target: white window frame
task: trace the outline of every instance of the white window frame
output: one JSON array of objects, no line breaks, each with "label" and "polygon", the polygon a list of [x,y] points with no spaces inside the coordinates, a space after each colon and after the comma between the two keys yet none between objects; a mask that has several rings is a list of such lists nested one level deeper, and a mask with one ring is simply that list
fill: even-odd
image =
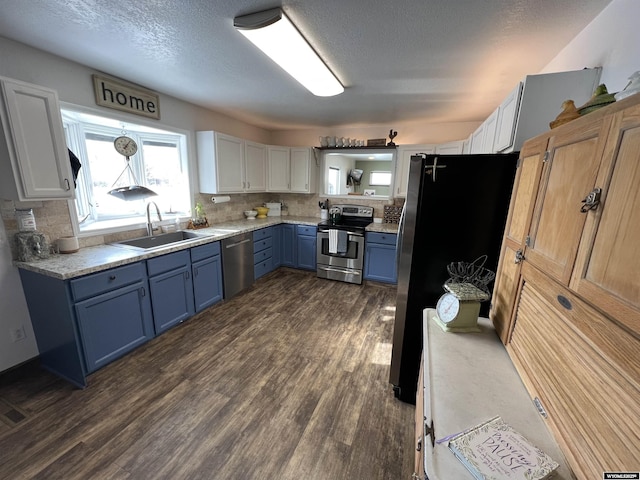
[{"label": "white window frame", "polygon": [[[91,207],[89,199],[91,188],[87,180],[91,176],[85,142],[85,132],[102,133],[112,136],[117,129],[119,136],[123,131],[139,144],[139,153],[131,158],[131,166],[137,179],[145,179],[143,161],[137,161],[136,157],[142,154],[143,141],[164,141],[177,144],[180,154],[180,169],[185,172],[188,183],[188,195],[187,206],[193,203],[194,179],[189,167],[189,148],[190,132],[156,123],[151,123],[137,117],[109,113],[62,102],[60,109],[78,114],[81,118],[85,115],[97,116],[107,120],[110,124],[105,127],[98,125],[85,126],[81,121],[71,120],[69,116],[63,114],[63,121],[69,147],[78,157],[82,164],[76,183],[84,188],[76,189],[77,202],[82,206],[79,213],[74,199],[68,200],[68,203],[74,235],[84,237],[146,228],[146,212],[110,218],[104,215],[89,228],[80,230],[79,215],[97,216]],[[185,221],[191,217],[191,211],[177,212],[173,220]]]},{"label": "white window frame", "polygon": [[[392,178],[392,172],[390,171],[371,171],[369,175],[369,185],[372,186],[376,186],[389,187],[391,186]],[[374,176],[376,176],[377,175],[388,175],[389,179],[390,180],[386,183],[374,183]]]}]

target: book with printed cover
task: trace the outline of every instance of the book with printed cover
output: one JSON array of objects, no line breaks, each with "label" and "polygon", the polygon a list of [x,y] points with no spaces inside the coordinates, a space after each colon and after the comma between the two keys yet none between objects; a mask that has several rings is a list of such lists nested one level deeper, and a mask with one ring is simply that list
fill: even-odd
[{"label": "book with printed cover", "polygon": [[546,454],[533,445],[522,435],[516,431],[499,416],[457,435],[450,439],[448,445],[450,449],[477,480],[541,480],[549,478],[554,474],[559,465]]}]

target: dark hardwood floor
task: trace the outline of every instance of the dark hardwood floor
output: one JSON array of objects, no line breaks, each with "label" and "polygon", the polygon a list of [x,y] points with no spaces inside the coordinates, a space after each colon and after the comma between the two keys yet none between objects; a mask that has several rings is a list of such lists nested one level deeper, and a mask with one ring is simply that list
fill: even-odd
[{"label": "dark hardwood floor", "polygon": [[395,400],[388,377],[396,289],[381,285],[359,286],[319,279],[313,273],[281,268],[258,281],[251,289],[233,299],[214,306],[90,376],[88,389],[79,390],[31,364],[0,375],[0,479],[256,479],[269,480],[410,479],[413,469],[413,406]]}]

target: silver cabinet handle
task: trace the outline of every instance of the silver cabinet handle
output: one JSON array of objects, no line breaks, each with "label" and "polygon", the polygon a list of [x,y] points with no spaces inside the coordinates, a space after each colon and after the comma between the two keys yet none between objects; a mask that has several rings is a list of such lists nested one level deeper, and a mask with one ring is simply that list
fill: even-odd
[{"label": "silver cabinet handle", "polygon": [[586,213],[590,210],[595,210],[598,206],[600,202],[600,199],[602,191],[600,188],[596,188],[590,192],[582,201],[583,204],[580,209],[581,213]]}]

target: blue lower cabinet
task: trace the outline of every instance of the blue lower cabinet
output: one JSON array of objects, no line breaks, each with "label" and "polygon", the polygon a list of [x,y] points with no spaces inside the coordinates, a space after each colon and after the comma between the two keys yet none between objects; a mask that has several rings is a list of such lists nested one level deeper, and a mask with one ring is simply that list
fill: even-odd
[{"label": "blue lower cabinet", "polygon": [[[254,270],[254,277],[256,280],[270,272],[274,269],[273,258],[274,242],[273,233],[275,227],[267,227],[253,232]],[[279,248],[278,243],[275,248]]]},{"label": "blue lower cabinet", "polygon": [[290,224],[282,224],[280,232],[280,266],[291,267],[297,267],[297,244],[296,225]]},{"label": "blue lower cabinet", "polygon": [[282,248],[281,249],[282,235],[282,223],[273,227],[272,228],[272,246],[273,244],[272,253],[272,269],[276,269],[281,266]]},{"label": "blue lower cabinet", "polygon": [[195,311],[199,312],[208,307],[217,303],[223,299],[222,265],[220,251],[220,242],[215,242],[199,246],[191,249],[192,274],[194,297]]},{"label": "blue lower cabinet", "polygon": [[185,250],[147,260],[147,267],[149,275],[149,283],[153,316],[156,335],[184,321],[195,313],[194,300],[194,295],[189,250]]},{"label": "blue lower cabinet", "polygon": [[220,255],[219,255],[192,264],[195,311],[199,312],[204,309],[221,301],[223,296],[222,265]]},{"label": "blue lower cabinet", "polygon": [[397,235],[393,234],[386,234],[375,232],[367,232],[366,237],[365,250],[364,279],[395,284],[397,283],[396,248],[396,243]]},{"label": "blue lower cabinet", "polygon": [[140,282],[76,303],[75,307],[80,335],[88,373],[92,372],[129,352],[154,337],[153,323],[146,281]]},{"label": "blue lower cabinet", "polygon": [[296,240],[297,246],[297,258],[296,267],[301,269],[316,270],[317,260],[316,243],[317,243],[315,226],[302,225],[297,225],[297,236]]}]

